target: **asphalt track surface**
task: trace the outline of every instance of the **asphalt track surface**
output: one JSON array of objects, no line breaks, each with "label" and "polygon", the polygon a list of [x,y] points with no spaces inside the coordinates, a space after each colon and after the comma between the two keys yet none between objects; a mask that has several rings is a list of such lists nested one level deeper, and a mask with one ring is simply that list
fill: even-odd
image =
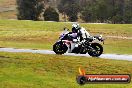
[{"label": "asphalt track surface", "polygon": [[[41,54],[55,54],[53,51],[49,50],[38,50],[26,49],[22,49],[8,48],[0,48],[0,52],[7,52],[20,53],[28,53]],[[98,58],[110,59],[121,60],[123,60],[132,61],[132,55],[125,55],[111,54],[103,54],[99,57]],[[77,56],[90,57],[88,54],[79,54],[67,53],[63,55],[70,56]]]}]

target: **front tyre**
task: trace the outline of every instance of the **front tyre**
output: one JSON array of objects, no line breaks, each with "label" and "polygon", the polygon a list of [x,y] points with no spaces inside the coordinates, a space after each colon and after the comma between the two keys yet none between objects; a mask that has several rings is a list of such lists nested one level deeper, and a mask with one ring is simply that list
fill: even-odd
[{"label": "front tyre", "polygon": [[62,43],[64,42],[58,42],[53,45],[53,51],[57,54],[61,54],[59,55],[66,53],[66,52],[68,49],[68,47],[64,44]]},{"label": "front tyre", "polygon": [[93,57],[99,57],[103,52],[103,48],[101,44],[97,43],[92,43],[91,45],[92,49],[88,52],[89,55]]}]

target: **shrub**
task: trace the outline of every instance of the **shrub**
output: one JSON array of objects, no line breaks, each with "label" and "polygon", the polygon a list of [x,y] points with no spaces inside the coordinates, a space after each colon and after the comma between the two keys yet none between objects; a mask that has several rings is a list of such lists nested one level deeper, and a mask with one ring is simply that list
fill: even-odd
[{"label": "shrub", "polygon": [[55,9],[50,7],[46,9],[43,16],[44,16],[44,20],[47,21],[59,21],[59,15]]}]

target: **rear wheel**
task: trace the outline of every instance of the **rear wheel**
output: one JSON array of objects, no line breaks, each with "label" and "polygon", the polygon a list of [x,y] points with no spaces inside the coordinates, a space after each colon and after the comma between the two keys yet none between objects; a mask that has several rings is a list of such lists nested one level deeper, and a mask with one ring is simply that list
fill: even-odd
[{"label": "rear wheel", "polygon": [[53,47],[53,51],[57,54],[62,54],[67,53],[65,52],[69,49],[68,48],[65,44],[62,43],[64,42],[58,42],[54,44]]},{"label": "rear wheel", "polygon": [[97,43],[92,43],[91,46],[93,49],[92,49],[87,53],[91,56],[94,57],[99,57],[103,52],[103,48],[101,44]]}]

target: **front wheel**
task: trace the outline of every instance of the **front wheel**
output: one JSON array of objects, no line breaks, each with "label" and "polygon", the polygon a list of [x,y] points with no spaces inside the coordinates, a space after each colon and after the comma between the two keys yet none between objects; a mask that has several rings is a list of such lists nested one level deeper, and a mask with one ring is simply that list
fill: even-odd
[{"label": "front wheel", "polygon": [[64,44],[62,43],[64,42],[58,42],[53,45],[53,51],[57,54],[61,54],[59,55],[66,53],[66,52],[68,49],[68,47]]},{"label": "front wheel", "polygon": [[91,45],[92,49],[88,52],[89,55],[93,57],[99,57],[103,52],[103,48],[101,44],[97,43],[92,43]]}]

